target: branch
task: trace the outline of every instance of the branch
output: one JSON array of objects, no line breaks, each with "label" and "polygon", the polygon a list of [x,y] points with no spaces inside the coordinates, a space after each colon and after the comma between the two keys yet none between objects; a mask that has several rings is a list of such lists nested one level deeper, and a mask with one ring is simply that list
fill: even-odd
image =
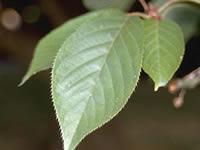
[{"label": "branch", "polygon": [[181,79],[177,79],[171,82],[168,87],[170,93],[174,93],[178,91],[180,91],[179,95],[175,98],[174,97],[173,103],[176,108],[180,108],[183,104],[184,103],[184,99],[186,92],[186,90],[190,89],[194,89],[195,88],[199,85],[200,85],[200,67],[198,68]]},{"label": "branch", "polygon": [[148,12],[149,11],[149,7],[145,0],[139,0],[139,1],[143,7],[145,12]]},{"label": "branch", "polygon": [[199,84],[200,86],[200,67],[198,68],[187,75],[181,79],[177,79],[171,82],[168,87],[170,92],[173,93],[174,93],[182,89],[193,89],[197,87]]}]

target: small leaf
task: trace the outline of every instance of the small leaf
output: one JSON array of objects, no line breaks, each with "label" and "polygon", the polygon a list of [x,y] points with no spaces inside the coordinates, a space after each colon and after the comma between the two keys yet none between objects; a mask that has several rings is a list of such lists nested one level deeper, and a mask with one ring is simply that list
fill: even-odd
[{"label": "small leaf", "polygon": [[117,8],[123,10],[129,10],[134,2],[136,1],[134,0],[82,0],[84,5],[89,9],[91,10],[95,10],[105,8]]},{"label": "small leaf", "polygon": [[35,50],[34,56],[30,66],[20,85],[22,85],[33,75],[40,71],[45,70],[51,68],[55,57],[59,49],[63,43],[72,33],[76,31],[81,24],[85,23],[90,20],[99,16],[107,14],[109,12],[115,11],[111,9],[110,10],[106,12],[103,10],[102,10],[95,12],[89,13],[71,20],[65,23],[48,34],[43,38],[40,41],[37,46]]},{"label": "small leaf", "polygon": [[140,19],[136,17],[130,17],[116,11],[116,14],[99,17],[81,26],[71,37],[67,39],[65,43],[61,48],[56,58],[52,74],[52,94],[54,103],[64,142],[64,150],[74,150],[76,147],[84,137],[113,118],[124,106],[134,90],[140,75],[142,60],[142,53],[143,25]]},{"label": "small leaf", "polygon": [[167,20],[160,20],[162,21],[154,20],[145,20],[144,23],[144,49],[143,68],[146,73],[152,78],[155,83],[155,90],[162,86],[165,86],[172,77],[175,72],[178,68],[182,60],[184,53],[184,40],[182,32],[178,25],[171,21]]}]

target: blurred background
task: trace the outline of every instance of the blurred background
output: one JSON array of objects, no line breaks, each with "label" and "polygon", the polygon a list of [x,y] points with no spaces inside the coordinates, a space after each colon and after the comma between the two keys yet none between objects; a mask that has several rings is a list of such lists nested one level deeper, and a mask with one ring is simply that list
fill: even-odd
[{"label": "blurred background", "polygon": [[[80,0],[0,0],[0,150],[62,150],[62,142],[58,125],[52,104],[50,94],[49,71],[43,72],[35,76],[22,87],[17,87],[27,69],[33,55],[34,49],[39,39],[48,33],[48,32],[71,18],[78,16],[88,11],[84,6]],[[179,109],[175,109],[172,104],[172,101],[175,96],[168,93],[166,87],[154,94],[152,81],[143,75],[137,88],[136,91],[120,114],[110,122],[90,135],[79,145],[78,150],[189,150],[200,150],[200,88],[197,88],[187,93],[185,100],[185,104]],[[178,77],[182,77],[200,66],[200,18],[198,18],[197,29],[194,34],[190,34],[187,39],[186,54],[182,64],[176,75]],[[137,1],[130,10],[143,10]]]}]

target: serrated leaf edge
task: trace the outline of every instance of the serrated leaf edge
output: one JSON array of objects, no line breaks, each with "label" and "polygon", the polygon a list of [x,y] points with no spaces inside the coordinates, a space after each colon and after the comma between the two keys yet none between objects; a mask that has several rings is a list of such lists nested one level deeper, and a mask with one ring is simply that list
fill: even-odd
[{"label": "serrated leaf edge", "polygon": [[[51,73],[51,97],[53,102],[54,110],[55,110],[57,119],[59,123],[59,129],[60,129],[63,142],[64,145],[64,139],[63,132],[64,132],[61,127],[61,124],[57,115],[57,110],[54,102],[53,89],[53,80],[54,76],[53,72],[57,58],[58,54],[61,50],[62,49],[60,49],[57,54],[55,59],[54,60],[54,61]],[[105,121],[99,126],[98,126],[90,131],[90,132],[84,135],[80,140],[80,142],[75,145],[73,149],[78,146],[83,139],[94,131],[101,127],[107,123],[119,113],[125,106],[128,100],[131,96],[132,94],[127,98],[125,99],[127,99],[126,103],[124,103],[122,107],[117,111],[119,112],[117,112]],[[140,70],[136,76],[137,76],[135,85],[133,86],[134,88],[133,87],[131,94],[132,92],[133,93],[136,87],[139,80],[142,69],[142,61],[143,61],[141,57],[140,68]],[[122,24],[121,28],[126,24],[126,22],[130,16],[127,16],[126,21]],[[117,33],[115,38],[113,39],[116,39],[118,36],[121,30],[121,29],[120,29],[118,33]],[[113,40],[112,44],[111,44],[112,46],[115,40]],[[78,30],[82,25],[76,30],[77,32]],[[74,31],[73,35],[75,33]],[[143,57],[143,55],[140,56]],[[63,149],[66,150],[68,149]]]}]

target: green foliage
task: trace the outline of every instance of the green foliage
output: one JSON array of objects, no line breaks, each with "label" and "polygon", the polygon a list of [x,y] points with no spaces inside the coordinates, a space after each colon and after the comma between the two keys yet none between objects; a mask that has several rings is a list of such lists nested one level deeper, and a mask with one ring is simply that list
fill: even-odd
[{"label": "green foliage", "polygon": [[[32,75],[42,70],[50,68],[53,63],[51,88],[54,105],[58,119],[64,143],[64,150],[74,150],[83,138],[87,135],[113,118],[124,106],[134,90],[139,79],[140,73],[142,68],[154,81],[156,90],[161,86],[165,86],[172,77],[179,66],[182,60],[184,53],[184,39],[183,34],[179,26],[173,21],[167,20],[166,18],[174,19],[176,22],[180,23],[183,29],[188,28],[193,28],[196,23],[198,17],[191,18],[192,23],[185,26],[182,25],[185,21],[183,8],[177,15],[173,15],[168,12],[161,14],[165,19],[154,18],[148,14],[135,13],[127,14],[119,10],[111,9],[104,9],[106,10],[96,11],[69,21],[49,34],[39,42],[32,62],[28,72],[23,79],[22,84]],[[132,0],[122,1],[115,0],[111,1],[100,1],[84,0],[85,5],[89,8],[93,9],[97,9],[105,7],[116,7],[123,10],[127,9],[133,1]],[[178,2],[185,2],[186,0],[175,0]],[[146,18],[142,20],[134,15]],[[195,2],[196,0],[187,0],[190,2]],[[168,4],[164,6],[168,9]],[[190,35],[187,32],[186,36]]]},{"label": "green foliage", "polygon": [[[165,11],[162,15],[164,18],[172,20],[179,24],[182,29],[183,33],[184,33],[184,37],[186,41],[190,39],[198,30],[198,27],[200,23],[200,6],[194,5],[193,6],[191,2],[189,5],[186,3],[177,3]],[[158,6],[162,6],[165,1],[161,0],[153,0],[153,3]],[[197,1],[197,3],[200,3],[200,1]]]},{"label": "green foliage", "polygon": [[145,20],[144,23],[144,53],[143,68],[146,73],[152,78],[155,83],[155,90],[156,90],[161,86],[165,86],[172,77],[175,72],[178,68],[182,60],[184,52],[184,40],[181,29],[173,22],[168,20],[164,20],[160,21],[151,19],[152,20]]},{"label": "green foliage", "polygon": [[[76,31],[79,26],[84,23],[87,23],[87,21],[91,20],[94,18],[107,14],[108,13],[103,10],[101,10],[97,13],[93,12],[94,13],[89,13],[85,15],[78,17],[67,22],[54,30],[48,34],[48,35],[41,39],[36,48],[34,56],[28,71],[24,77],[20,85],[24,84],[30,77],[40,71],[45,70],[51,68],[56,55],[59,49],[64,42],[72,33]],[[112,12],[114,10],[108,10]]]},{"label": "green foliage", "polygon": [[95,10],[105,8],[117,8],[123,10],[129,10],[134,2],[136,1],[134,0],[82,0],[84,5],[89,9],[91,10]]},{"label": "green foliage", "polygon": [[128,17],[123,13],[116,11],[115,13],[109,14],[99,18],[99,17],[81,26],[65,43],[61,48],[56,58],[52,75],[52,93],[56,110],[64,141],[64,146],[65,150],[73,150],[76,146],[88,133],[101,126],[115,116],[124,106],[134,90],[140,74],[142,63],[142,39],[143,32],[142,23],[140,19],[136,17]]},{"label": "green foliage", "polygon": [[194,34],[196,34],[199,29],[200,19],[200,7],[196,6],[189,5],[185,4],[178,4],[174,6],[173,6],[170,11],[166,14],[166,18],[172,19],[173,20],[179,24],[182,29],[186,41],[190,39]]}]

